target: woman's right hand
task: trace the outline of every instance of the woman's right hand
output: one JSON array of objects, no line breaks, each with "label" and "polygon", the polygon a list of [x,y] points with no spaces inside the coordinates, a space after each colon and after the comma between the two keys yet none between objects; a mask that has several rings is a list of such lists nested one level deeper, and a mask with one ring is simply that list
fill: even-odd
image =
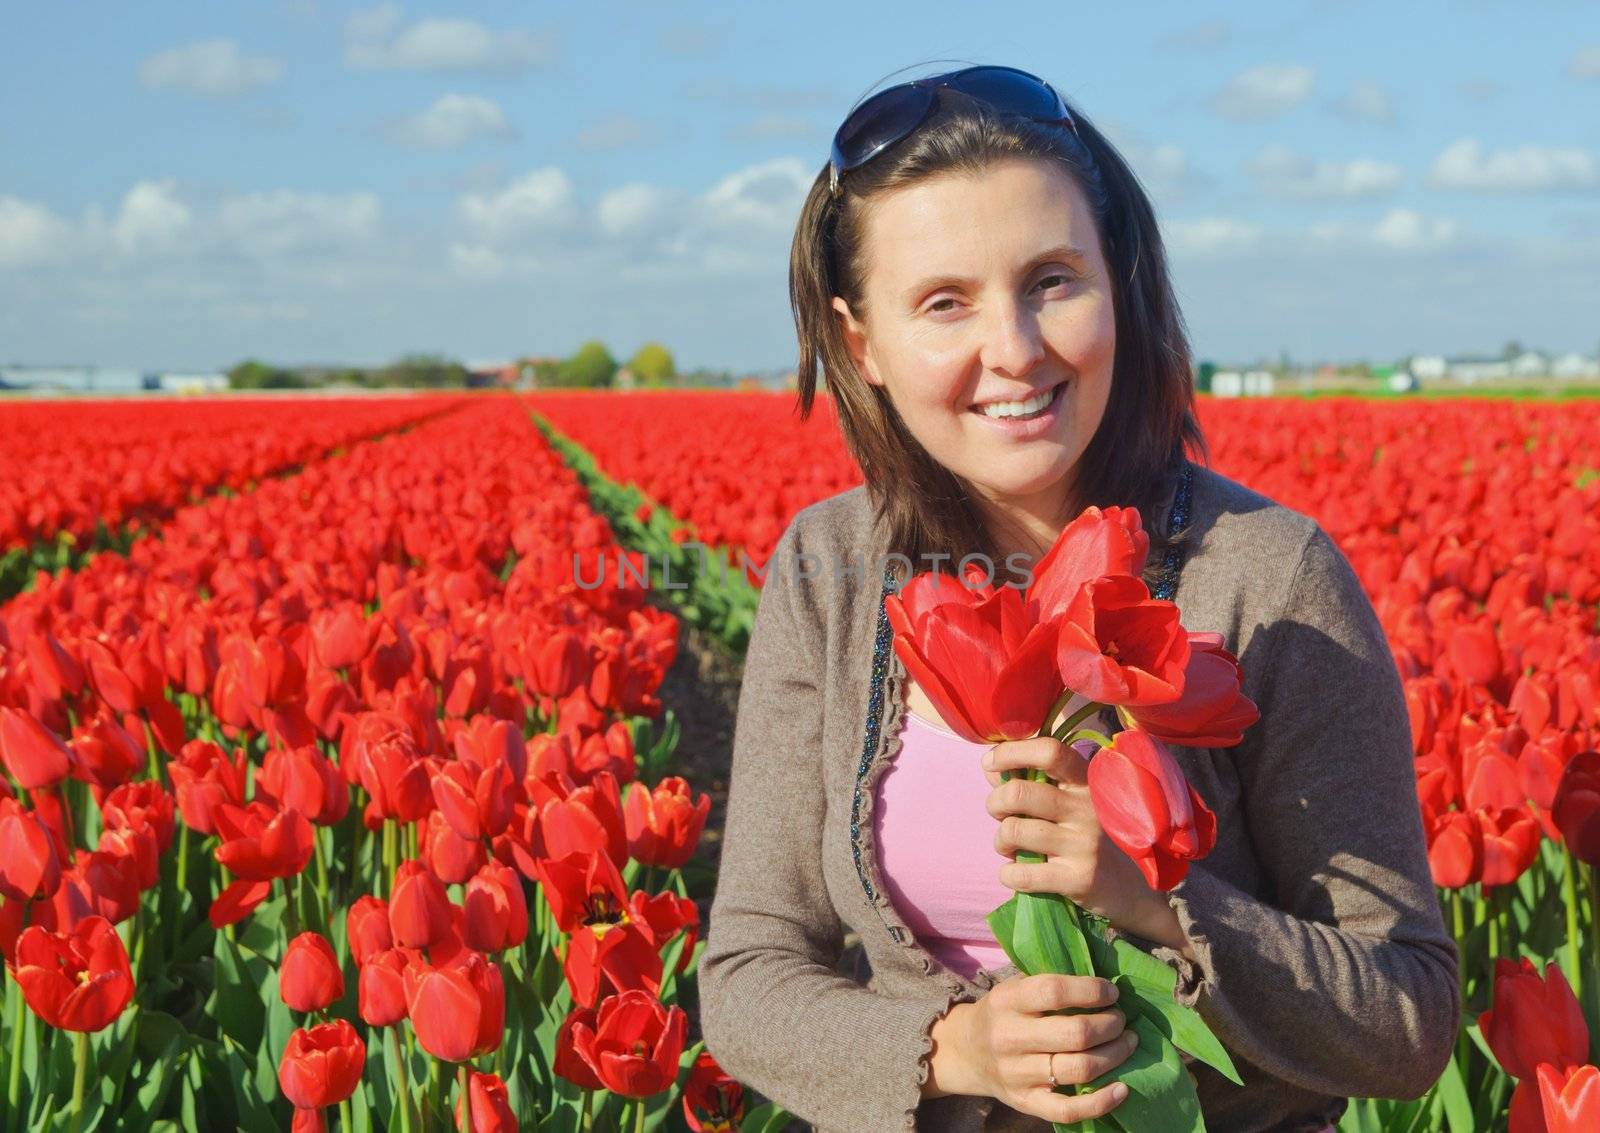
[{"label": "woman's right hand", "polygon": [[[1065,1124],[1109,1113],[1126,1095],[1126,1086],[1115,1082],[1085,1094],[1056,1093],[1048,1081],[1052,1068],[1058,1085],[1086,1083],[1121,1064],[1138,1046],[1137,1032],[1126,1028],[1124,1014],[1112,1007],[1118,994],[1115,984],[1097,977],[1044,973],[1003,979],[970,1005],[963,1045],[969,1072],[987,1095],[1022,1113]],[[1089,1009],[1072,1014],[1049,1014],[1063,1008]]]}]

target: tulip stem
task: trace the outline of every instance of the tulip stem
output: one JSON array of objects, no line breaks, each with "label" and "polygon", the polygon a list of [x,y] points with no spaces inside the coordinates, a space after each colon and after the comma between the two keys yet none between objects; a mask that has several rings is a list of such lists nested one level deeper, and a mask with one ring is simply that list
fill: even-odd
[{"label": "tulip stem", "polygon": [[392,820],[385,820],[383,827],[382,846],[383,872],[383,888],[387,897],[392,900],[395,874],[397,868],[396,857],[396,830]]},{"label": "tulip stem", "polygon": [[75,1069],[70,1126],[71,1133],[79,1133],[82,1127],[86,1083],[87,1079],[87,1066],[89,1059],[89,1036],[87,1032],[75,1032],[74,1040],[75,1060]]},{"label": "tulip stem", "polygon": [[[1064,741],[1081,722],[1105,707],[1102,703],[1092,701],[1082,707],[1052,732],[1053,737]],[[1060,703],[1052,708],[1051,719],[1060,707]],[[1067,696],[1071,695],[1069,689]]]},{"label": "tulip stem", "polygon": [[340,1102],[340,1111],[341,1125],[343,1133],[354,1133],[354,1129],[352,1108],[350,1099],[347,1097]]},{"label": "tulip stem", "polygon": [[396,1025],[388,1028],[392,1039],[397,1072],[397,1087],[396,1091],[400,1112],[400,1125],[401,1133],[411,1133],[411,1106],[412,1102],[408,1082],[406,1064],[406,1054],[400,1036],[400,1027]]},{"label": "tulip stem", "polygon": [[1588,865],[1584,870],[1587,880],[1590,915],[1590,930],[1588,936],[1594,951],[1594,963],[1597,971],[1600,971],[1600,866]]},{"label": "tulip stem", "polygon": [[1067,734],[1064,742],[1071,743],[1083,737],[1095,741],[1101,748],[1108,748],[1112,746],[1113,741],[1106,735],[1096,730],[1084,728],[1079,728]]},{"label": "tulip stem", "polygon": [[1565,906],[1568,949],[1568,977],[1575,997],[1582,1002],[1583,963],[1578,912],[1576,879],[1577,863],[1571,852],[1569,845],[1563,839],[1563,897]]},{"label": "tulip stem", "polygon": [[462,1133],[472,1133],[473,1122],[471,1117],[469,1096],[470,1088],[470,1068],[468,1062],[461,1062],[458,1067],[457,1077],[458,1091],[458,1126]]},{"label": "tulip stem", "polygon": [[26,1022],[24,1000],[21,990],[13,978],[7,980],[7,993],[12,1002],[11,1023],[8,1036],[10,1048],[10,1063],[7,1090],[7,1129],[13,1133],[20,1133],[22,1125],[20,1119],[20,1087],[23,1050],[25,1046],[24,1033]]},{"label": "tulip stem", "polygon": [[583,1094],[580,1122],[580,1133],[588,1133],[591,1127],[592,1121],[591,1110],[594,1096],[592,1091],[586,1089]]}]

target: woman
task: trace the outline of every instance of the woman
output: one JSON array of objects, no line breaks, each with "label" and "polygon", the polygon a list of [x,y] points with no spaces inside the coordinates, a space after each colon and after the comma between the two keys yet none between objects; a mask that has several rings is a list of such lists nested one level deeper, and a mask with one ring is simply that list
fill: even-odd
[{"label": "woman", "polygon": [[[822,367],[865,484],[800,511],[771,557],[744,669],[719,879],[698,981],[706,1045],[729,1072],[823,1130],[1034,1130],[1115,1111],[1116,1086],[1076,1096],[1073,1087],[1121,1064],[1136,1044],[1101,980],[1020,973],[1005,960],[983,918],[1015,889],[1062,892],[1177,969],[1179,1000],[1196,1008],[1232,1053],[1244,1086],[1190,1063],[1210,1130],[1325,1130],[1353,1096],[1421,1096],[1449,1058],[1459,1012],[1455,945],[1442,923],[1427,865],[1401,683],[1372,608],[1343,555],[1316,523],[1186,458],[1205,446],[1193,413],[1190,355],[1149,200],[1114,148],[1044,82],[1010,68],[973,68],[883,91],[847,117],[803,208],[790,263],[805,413]],[[971,554],[1019,582],[1071,518],[1088,505],[1137,505],[1151,540],[1146,582],[1179,606],[1187,630],[1221,633],[1261,714],[1236,748],[1172,748],[1218,822],[1216,847],[1170,892],[1155,892],[1099,828],[1084,786],[1083,757],[1050,738],[978,746],[953,735],[891,650],[882,599],[917,570],[949,569]],[[864,986],[841,962],[848,932],[859,938],[871,975]],[[1042,767],[1055,783],[1000,782],[999,770]],[[1019,849],[1048,855],[1039,865],[1010,862]]]}]

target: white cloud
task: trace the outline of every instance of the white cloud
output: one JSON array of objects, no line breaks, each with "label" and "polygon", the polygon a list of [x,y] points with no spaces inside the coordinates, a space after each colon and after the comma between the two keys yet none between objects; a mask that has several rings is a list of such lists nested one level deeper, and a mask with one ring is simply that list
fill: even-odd
[{"label": "white cloud", "polygon": [[1600,43],[1594,43],[1579,49],[1568,63],[1566,70],[1568,75],[1574,78],[1592,80],[1600,79]]},{"label": "white cloud", "polygon": [[397,120],[389,130],[389,137],[397,143],[435,149],[456,149],[478,139],[514,139],[518,134],[497,102],[480,96],[447,93],[422,112]]},{"label": "white cloud", "polygon": [[1353,84],[1347,93],[1333,103],[1333,109],[1347,119],[1382,125],[1393,124],[1394,114],[1390,96],[1384,88],[1373,82],[1358,81]]},{"label": "white cloud", "polygon": [[1258,245],[1263,235],[1260,225],[1227,217],[1205,217],[1167,222],[1162,226],[1164,239],[1169,249],[1176,254],[1200,256],[1249,250]]},{"label": "white cloud", "polygon": [[523,28],[490,29],[478,21],[458,18],[425,18],[406,26],[397,5],[388,4],[356,13],[347,22],[346,62],[361,69],[386,69],[517,73],[552,62],[556,54],[556,39],[552,32],[537,33]]},{"label": "white cloud", "polygon": [[551,166],[531,171],[497,192],[464,194],[458,202],[458,212],[462,220],[480,237],[489,241],[514,240],[534,232],[557,230],[570,224],[576,216],[573,186],[566,174],[558,167]]},{"label": "white cloud", "polygon": [[1487,153],[1478,139],[1462,139],[1445,148],[1433,162],[1428,182],[1434,187],[1488,193],[1547,192],[1593,190],[1600,186],[1600,157],[1575,147],[1562,148],[1533,144]]},{"label": "white cloud", "polygon": [[0,196],[0,269],[27,266],[52,260],[61,254],[71,237],[71,226],[46,208],[15,197]]},{"label": "white cloud", "polygon": [[799,157],[782,157],[747,167],[724,178],[702,196],[700,206],[706,219],[718,227],[750,227],[775,232],[792,232],[805,197],[815,174]]},{"label": "white cloud", "polygon": [[377,196],[369,191],[335,195],[280,190],[252,193],[224,201],[218,213],[219,234],[227,243],[249,255],[264,258],[319,249],[339,247],[367,240],[377,235],[382,208]]},{"label": "white cloud", "polygon": [[507,265],[503,257],[493,249],[479,245],[471,245],[452,242],[447,249],[452,266],[457,273],[466,278],[486,281],[500,278],[506,273]]},{"label": "white cloud", "polygon": [[643,183],[633,183],[608,192],[600,200],[595,213],[601,229],[609,235],[619,236],[648,229],[661,219],[665,203],[665,194],[657,187]]},{"label": "white cloud", "polygon": [[1307,231],[1307,245],[1311,250],[1346,249],[1352,248],[1397,252],[1422,252],[1435,251],[1453,245],[1460,234],[1460,226],[1453,218],[1429,217],[1407,208],[1394,208],[1371,224],[1353,223],[1342,221],[1325,221],[1311,225]]},{"label": "white cloud", "polygon": [[139,80],[147,89],[172,90],[202,97],[221,98],[237,96],[276,81],[282,74],[282,63],[267,57],[245,57],[235,41],[228,39],[213,39],[195,42],[163,51],[148,57],[139,66]]},{"label": "white cloud", "polygon": [[1266,64],[1247,69],[1234,77],[1212,100],[1213,108],[1224,117],[1241,121],[1259,120],[1277,116],[1303,103],[1309,96],[1313,88],[1315,73],[1313,69],[1304,65]]},{"label": "white cloud", "polygon": [[193,215],[188,206],[177,198],[174,181],[146,181],[137,182],[125,195],[111,231],[116,246],[126,255],[170,249],[192,225]]},{"label": "white cloud", "polygon": [[1390,193],[1400,184],[1404,173],[1398,165],[1369,158],[1358,158],[1348,161],[1316,160],[1297,153],[1281,142],[1265,145],[1244,167],[1259,179],[1264,191],[1276,196],[1304,199],[1332,199],[1374,196]]}]

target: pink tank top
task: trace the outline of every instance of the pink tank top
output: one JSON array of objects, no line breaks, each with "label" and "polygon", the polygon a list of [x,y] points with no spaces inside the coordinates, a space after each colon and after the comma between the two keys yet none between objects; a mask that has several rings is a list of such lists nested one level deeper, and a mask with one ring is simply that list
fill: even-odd
[{"label": "pink tank top", "polygon": [[902,714],[900,750],[877,780],[874,807],[874,837],[885,889],[896,910],[923,946],[949,967],[971,980],[980,970],[1002,968],[1009,960],[987,924],[986,916],[1015,892],[999,881],[999,868],[1008,860],[993,848],[998,821],[988,814],[985,803],[992,787],[979,761],[988,745],[976,744],[907,710]]}]

